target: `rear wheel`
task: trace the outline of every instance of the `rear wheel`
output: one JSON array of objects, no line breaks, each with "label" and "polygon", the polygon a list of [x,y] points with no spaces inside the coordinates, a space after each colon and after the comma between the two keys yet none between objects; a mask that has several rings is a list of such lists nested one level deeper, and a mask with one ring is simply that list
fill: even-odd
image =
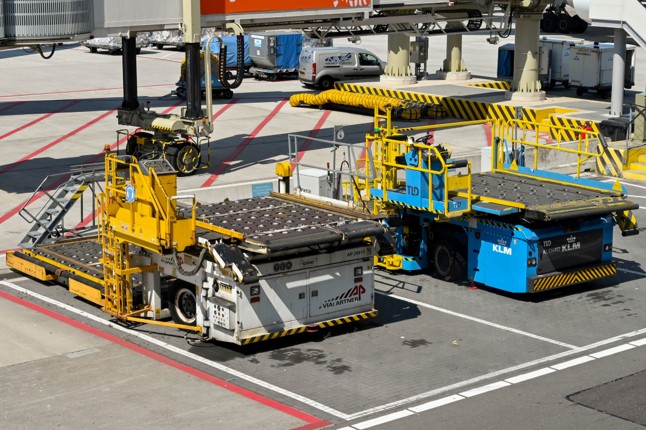
[{"label": "rear wheel", "polygon": [[554,13],[548,12],[544,14],[544,15],[541,21],[541,31],[548,33],[553,33],[557,30],[558,18]]},{"label": "rear wheel", "polygon": [[567,15],[563,14],[558,18],[558,29],[559,33],[566,34],[571,32],[574,26],[573,23],[573,19]]},{"label": "rear wheel", "polygon": [[326,76],[326,77],[321,78],[319,82],[319,86],[324,90],[328,90],[333,88],[334,84],[334,80],[331,78]]},{"label": "rear wheel", "polygon": [[431,255],[432,269],[437,277],[444,280],[458,280],[464,277],[465,261],[464,257],[459,253],[455,245],[451,242],[444,240],[439,240],[432,246]]},{"label": "rear wheel", "polygon": [[192,325],[196,325],[196,302],[195,287],[186,283],[181,283],[173,289],[170,299],[169,308],[173,321],[178,324]]},{"label": "rear wheel", "polygon": [[146,132],[138,132],[131,135],[128,139],[126,145],[126,154],[128,155],[135,156],[138,160],[142,156],[146,142],[152,142],[153,134]]}]

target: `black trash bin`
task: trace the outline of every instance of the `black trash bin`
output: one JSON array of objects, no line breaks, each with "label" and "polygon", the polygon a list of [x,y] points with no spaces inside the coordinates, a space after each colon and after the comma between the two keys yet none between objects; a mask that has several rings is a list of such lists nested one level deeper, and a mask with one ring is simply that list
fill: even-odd
[{"label": "black trash bin", "polygon": [[603,120],[600,124],[600,131],[603,136],[608,140],[613,141],[619,141],[626,140],[630,121],[630,119],[626,117],[614,117]]}]

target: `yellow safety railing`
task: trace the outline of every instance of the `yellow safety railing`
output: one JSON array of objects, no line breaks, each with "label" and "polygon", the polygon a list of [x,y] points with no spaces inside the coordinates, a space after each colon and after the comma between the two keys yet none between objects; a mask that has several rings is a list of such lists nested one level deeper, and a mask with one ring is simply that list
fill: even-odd
[{"label": "yellow safety railing", "polygon": [[[539,161],[547,151],[557,151],[568,154],[573,154],[576,158],[576,177],[580,176],[583,164],[589,160],[598,158],[602,153],[598,150],[598,145],[603,143],[603,138],[600,133],[590,128],[577,128],[568,126],[534,122],[515,119],[509,121],[496,123],[492,129],[492,134],[495,142],[492,155],[492,170],[496,171],[505,170],[505,157],[510,158],[510,154],[513,150],[512,158],[526,147],[534,148],[532,168],[539,169]],[[571,135],[578,137],[573,141],[566,137]]]}]

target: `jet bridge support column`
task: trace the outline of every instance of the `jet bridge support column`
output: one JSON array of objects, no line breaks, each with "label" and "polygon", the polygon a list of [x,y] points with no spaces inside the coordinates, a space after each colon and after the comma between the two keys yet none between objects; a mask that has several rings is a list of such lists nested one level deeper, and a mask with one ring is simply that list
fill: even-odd
[{"label": "jet bridge support column", "polygon": [[625,83],[626,41],[626,34],[622,28],[615,28],[614,33],[613,68],[612,73],[612,87],[610,117],[617,117],[623,115],[624,88]]},{"label": "jet bridge support column", "polygon": [[[447,39],[446,58],[443,62],[443,68],[438,70],[438,74],[448,80],[466,80],[471,79],[471,73],[466,68],[462,56],[462,34],[448,34]],[[462,28],[461,24],[457,24],[457,28]],[[448,24],[452,26],[456,24]]]},{"label": "jet bridge support column", "polygon": [[381,82],[401,84],[411,84],[416,83],[416,78],[411,70],[410,63],[410,37],[404,34],[394,33],[388,35],[388,53],[387,64],[384,75],[381,78]]},{"label": "jet bridge support column", "polygon": [[186,66],[187,91],[186,98],[187,102],[186,117],[192,119],[196,119],[202,117],[201,100],[200,54],[201,32],[201,25],[200,4],[199,0],[184,0],[183,4],[184,20],[184,38],[185,44]]},{"label": "jet bridge support column", "polygon": [[540,20],[543,14],[531,13],[523,13],[517,15],[515,42],[514,67],[511,99],[521,101],[535,101],[546,100],[545,92],[541,90],[541,85],[539,77],[539,61],[538,56],[539,50]]},{"label": "jet bridge support column", "polygon": [[136,55],[136,37],[133,33],[132,37],[122,37],[122,63],[123,85],[123,99],[121,108],[125,110],[136,110],[139,105],[138,99],[137,80]]}]

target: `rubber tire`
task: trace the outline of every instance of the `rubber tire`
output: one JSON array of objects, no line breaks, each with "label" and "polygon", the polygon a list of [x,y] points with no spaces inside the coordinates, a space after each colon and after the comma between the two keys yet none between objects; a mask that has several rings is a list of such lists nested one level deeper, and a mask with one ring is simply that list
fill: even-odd
[{"label": "rubber tire", "polygon": [[136,54],[140,54],[141,52],[141,48],[136,48]]},{"label": "rubber tire", "polygon": [[90,53],[98,53],[98,48],[94,47],[90,47],[90,49],[89,47]]},{"label": "rubber tire", "polygon": [[142,152],[140,146],[136,142],[137,138],[141,138],[142,137],[146,139],[152,139],[154,134],[147,132],[141,131],[131,135],[128,139],[126,144],[126,148],[125,150],[127,155],[135,156],[138,160],[141,156]]},{"label": "rubber tire", "polygon": [[201,156],[199,148],[196,145],[192,144],[168,145],[166,149],[166,157],[172,166],[177,172],[179,176],[188,176],[196,172],[199,165]]},{"label": "rubber tire", "polygon": [[550,13],[545,13],[541,21],[540,25],[543,32],[548,33],[553,33],[557,30],[558,18],[554,13],[548,12]]},{"label": "rubber tire", "polygon": [[329,90],[334,88],[334,80],[331,78],[326,76],[322,78],[321,78],[319,82],[319,87],[323,90]]},{"label": "rubber tire", "polygon": [[563,14],[558,18],[558,25],[557,23],[558,32],[562,34],[567,34],[571,32],[575,26],[572,18],[567,15]]},{"label": "rubber tire", "polygon": [[229,89],[227,89],[222,92],[222,97],[225,99],[230,99],[233,97],[234,93]]},{"label": "rubber tire", "polygon": [[155,44],[156,49],[161,50],[165,49],[164,48],[164,45],[160,44]]},{"label": "rubber tire", "polygon": [[431,267],[436,277],[446,281],[456,280],[463,276],[464,264],[464,258],[460,255],[455,247],[451,242],[444,240],[439,240],[433,244],[431,250]]},{"label": "rubber tire", "polygon": [[188,325],[196,325],[196,313],[197,309],[196,300],[195,289],[188,284],[184,283],[179,283],[179,285],[173,288],[168,305],[171,316],[174,323]]},{"label": "rubber tire", "polygon": [[585,88],[579,87],[576,89],[576,95],[580,97],[581,96],[583,96],[586,92]]}]

